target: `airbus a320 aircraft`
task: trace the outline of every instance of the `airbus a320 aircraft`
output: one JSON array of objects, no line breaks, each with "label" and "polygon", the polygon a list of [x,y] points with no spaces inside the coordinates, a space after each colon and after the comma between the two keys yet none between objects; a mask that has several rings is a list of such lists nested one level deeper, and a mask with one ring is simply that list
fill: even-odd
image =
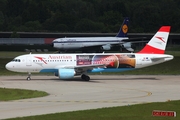
[{"label": "airbus a320 aircraft", "polygon": [[170,28],[170,26],[164,26],[159,29],[159,30],[139,53],[99,53],[77,54],[28,54],[19,56],[15,58],[10,62],[6,64],[6,69],[17,72],[25,72],[29,73],[27,79],[28,80],[32,79],[31,78],[31,73],[36,72],[49,72],[53,73],[61,79],[70,79],[74,77],[75,76],[80,75],[83,80],[90,81],[90,77],[86,74],[90,73],[99,72],[118,72],[137,69],[137,68],[141,68],[161,63],[167,61],[172,60],[174,56],[170,55],[164,54],[169,34]]},{"label": "airbus a320 aircraft", "polygon": [[127,49],[129,51],[134,51],[131,47],[131,42],[134,42],[134,40],[141,42],[143,41],[138,40],[143,38],[135,38],[129,39],[127,36],[128,28],[129,18],[125,18],[121,27],[118,33],[115,37],[72,37],[58,38],[54,40],[53,39],[52,45],[55,49],[56,48],[61,51],[76,50],[89,51],[96,50],[98,51],[111,50],[112,47],[116,46],[120,46]]}]

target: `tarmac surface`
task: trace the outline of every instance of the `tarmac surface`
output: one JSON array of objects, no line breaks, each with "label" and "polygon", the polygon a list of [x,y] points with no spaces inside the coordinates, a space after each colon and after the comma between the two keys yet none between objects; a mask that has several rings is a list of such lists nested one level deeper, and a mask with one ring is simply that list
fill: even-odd
[{"label": "tarmac surface", "polygon": [[163,102],[171,100],[180,100],[180,76],[169,75],[107,75],[90,75],[91,79],[90,81],[83,81],[78,78],[71,80],[60,80],[53,76],[32,76],[32,81],[26,81],[26,76],[0,76],[0,87],[5,88],[15,88],[37,90],[44,91],[50,94],[45,97],[17,100],[5,102],[6,101],[0,101],[0,119],[12,118],[17,117],[37,115],[44,114],[61,112],[81,110],[101,108],[105,107],[122,106],[127,106],[135,104],[155,102]]}]

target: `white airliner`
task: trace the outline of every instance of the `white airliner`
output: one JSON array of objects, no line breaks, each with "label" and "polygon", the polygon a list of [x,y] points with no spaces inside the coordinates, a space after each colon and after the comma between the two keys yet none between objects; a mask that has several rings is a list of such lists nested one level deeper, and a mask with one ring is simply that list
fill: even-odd
[{"label": "white airliner", "polygon": [[172,60],[174,56],[170,55],[164,54],[169,34],[170,28],[170,26],[164,26],[159,29],[159,30],[146,45],[140,52],[136,53],[90,53],[82,54],[84,53],[78,54],[28,54],[19,56],[15,58],[10,62],[6,64],[6,69],[17,72],[25,72],[29,73],[27,79],[28,80],[30,80],[31,73],[36,72],[49,72],[53,73],[61,79],[70,79],[74,77],[74,76],[81,75],[82,79],[87,81],[91,78],[86,74],[90,73],[99,72],[118,72],[137,69],[137,68],[141,68],[161,63],[167,61]]},{"label": "white airliner", "polygon": [[[129,39],[127,36],[128,28],[129,18],[125,18],[121,27],[118,33],[115,37],[70,37],[60,38],[53,40],[52,45],[55,49],[56,48],[61,51],[76,50],[89,51],[96,50],[100,51],[107,50],[112,50],[110,49],[114,46],[120,46],[125,48],[129,51],[134,51],[131,47],[131,41],[134,42],[134,40],[138,40],[143,38],[137,38]],[[141,42],[143,41],[138,41]]]}]

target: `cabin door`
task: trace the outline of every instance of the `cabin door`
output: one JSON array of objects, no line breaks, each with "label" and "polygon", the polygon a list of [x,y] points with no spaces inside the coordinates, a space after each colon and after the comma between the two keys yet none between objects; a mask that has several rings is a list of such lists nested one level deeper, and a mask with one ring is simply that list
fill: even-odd
[{"label": "cabin door", "polygon": [[30,55],[26,57],[26,66],[31,66],[32,65],[31,60],[31,56]]}]

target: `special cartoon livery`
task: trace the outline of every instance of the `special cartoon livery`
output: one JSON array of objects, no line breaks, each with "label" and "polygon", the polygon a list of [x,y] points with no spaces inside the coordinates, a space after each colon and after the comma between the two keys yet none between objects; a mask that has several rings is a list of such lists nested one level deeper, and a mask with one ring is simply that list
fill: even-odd
[{"label": "special cartoon livery", "polygon": [[77,54],[32,54],[22,55],[17,57],[10,62],[6,64],[6,68],[11,71],[20,72],[28,72],[29,74],[26,80],[30,80],[31,73],[38,72],[49,72],[53,73],[61,79],[70,79],[74,77],[74,76],[81,75],[82,79],[87,81],[91,78],[86,74],[90,73],[99,72],[118,72],[136,69],[137,68],[141,68],[161,63],[167,61],[172,60],[174,56],[170,55],[164,54],[169,34],[170,28],[170,26],[164,26],[159,29],[159,30],[152,38],[148,43],[140,52],[136,53],[91,53],[83,54],[85,53]]}]

